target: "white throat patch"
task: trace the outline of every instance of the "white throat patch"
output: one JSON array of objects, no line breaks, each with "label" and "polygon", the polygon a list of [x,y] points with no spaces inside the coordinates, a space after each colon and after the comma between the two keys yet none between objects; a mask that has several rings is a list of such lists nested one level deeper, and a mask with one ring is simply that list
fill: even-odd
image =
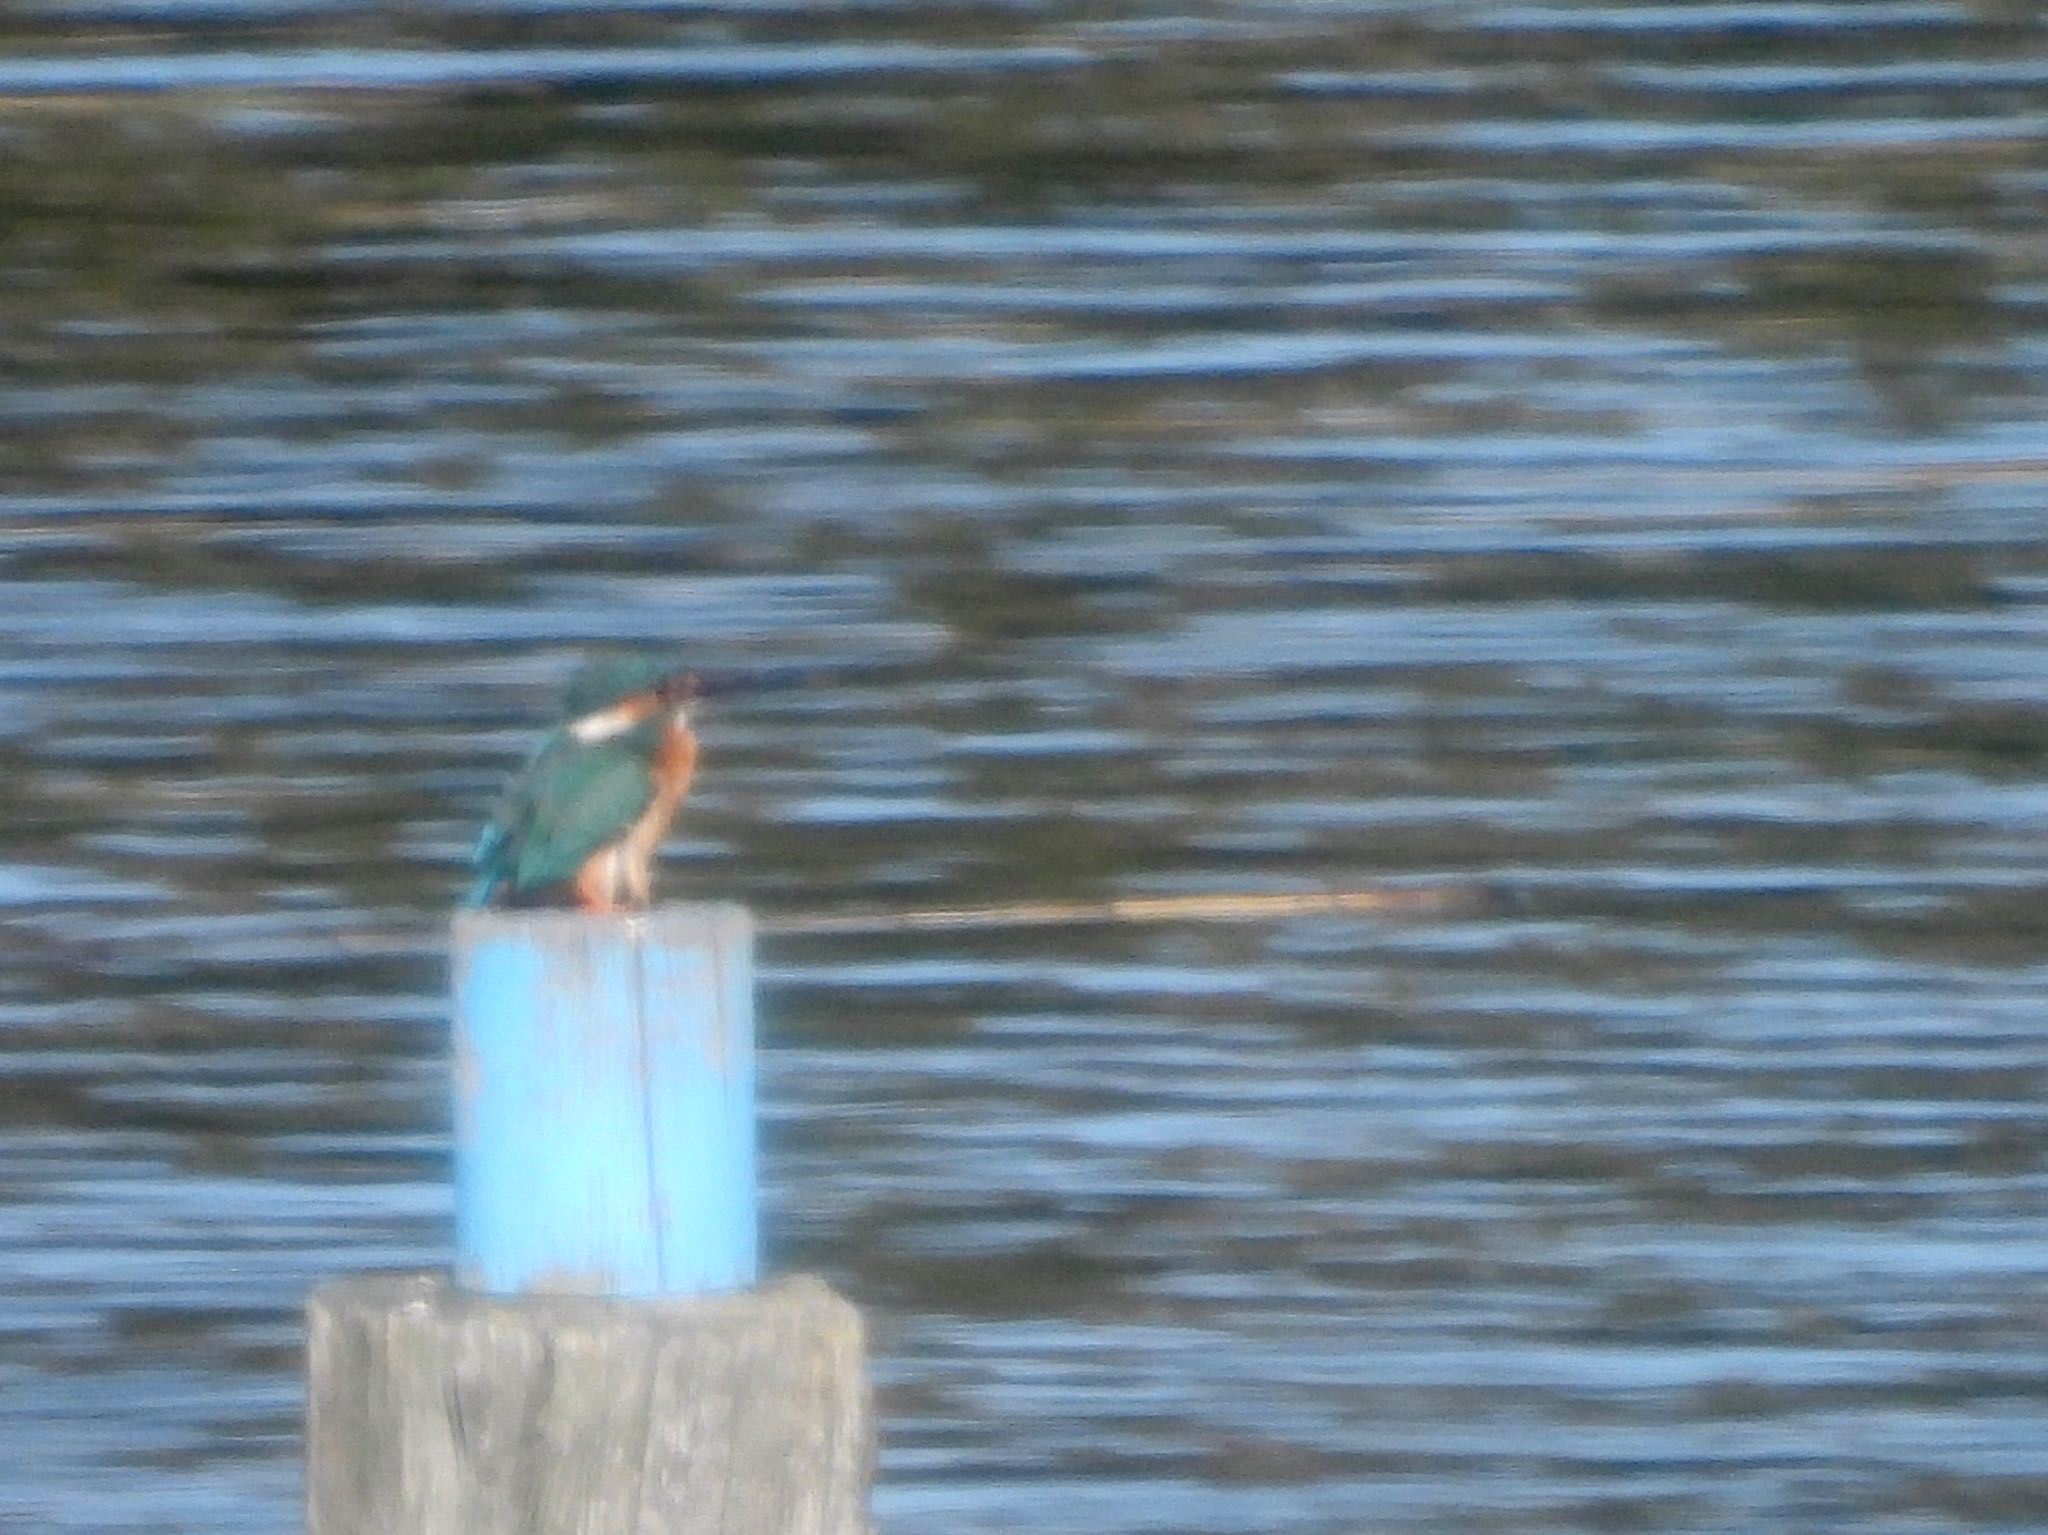
[{"label": "white throat patch", "polygon": [[579,717],[569,724],[570,734],[580,743],[592,744],[616,737],[634,728],[645,716],[645,711],[628,702]]}]

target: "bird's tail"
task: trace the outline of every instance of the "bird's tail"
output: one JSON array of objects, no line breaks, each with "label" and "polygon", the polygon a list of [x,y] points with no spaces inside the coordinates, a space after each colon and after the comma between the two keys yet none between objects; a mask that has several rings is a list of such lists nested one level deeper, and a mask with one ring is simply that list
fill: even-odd
[{"label": "bird's tail", "polygon": [[462,904],[469,908],[481,908],[489,905],[503,879],[503,870],[500,857],[507,840],[504,828],[495,819],[486,824],[479,836],[471,861],[476,876]]}]

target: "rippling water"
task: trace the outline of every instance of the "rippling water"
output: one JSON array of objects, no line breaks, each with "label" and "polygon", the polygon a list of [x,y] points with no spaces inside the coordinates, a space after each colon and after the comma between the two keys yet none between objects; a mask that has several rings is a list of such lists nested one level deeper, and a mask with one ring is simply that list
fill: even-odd
[{"label": "rippling water", "polygon": [[480,3],[384,14],[322,1],[52,0],[0,24],[0,743],[12,806],[0,852],[0,1523],[10,1532],[273,1532],[298,1527],[299,1304],[319,1277],[447,1260],[443,928],[473,826],[580,646],[657,639],[717,665],[826,664],[838,686],[736,701],[716,718],[665,887],[778,912],[1433,880],[1480,893],[1442,918],[774,941],[760,954],[772,1261],[823,1272],[870,1311],[886,1419],[879,1515],[890,1533],[2037,1529],[2048,1522],[2043,980],[2048,318],[2048,48],[2028,6],[1987,4],[842,3]]}]

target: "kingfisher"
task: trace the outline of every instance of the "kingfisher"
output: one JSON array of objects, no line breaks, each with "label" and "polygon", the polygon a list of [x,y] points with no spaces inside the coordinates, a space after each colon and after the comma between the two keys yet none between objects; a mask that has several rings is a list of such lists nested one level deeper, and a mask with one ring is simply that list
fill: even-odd
[{"label": "kingfisher", "polygon": [[651,899],[653,860],[691,783],[699,751],[690,712],[705,690],[699,675],[661,656],[614,654],[592,659],[579,668],[565,690],[558,721],[506,788],[476,843],[468,905],[569,906],[596,913],[645,908]]}]

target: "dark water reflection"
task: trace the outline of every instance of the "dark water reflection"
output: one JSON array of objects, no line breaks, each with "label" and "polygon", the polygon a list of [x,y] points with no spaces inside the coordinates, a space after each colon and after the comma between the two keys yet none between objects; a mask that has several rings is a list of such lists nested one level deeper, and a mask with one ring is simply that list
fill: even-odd
[{"label": "dark water reflection", "polygon": [[2036,1529],[2048,1521],[2042,980],[2048,719],[2041,703],[2048,59],[2031,9],[1993,3],[1527,5],[483,5],[371,16],[347,6],[136,2],[18,7],[0,61],[0,758],[12,804],[0,869],[0,1522],[8,1531],[277,1531],[297,1525],[298,1304],[318,1276],[446,1260],[441,930],[473,821],[578,646],[652,637],[719,665],[829,663],[842,686],[736,702],[718,719],[668,887],[787,910],[1436,879],[1483,881],[1490,899],[1443,919],[786,942],[762,951],[774,1259],[824,1271],[872,1310],[887,1414],[882,1516],[890,1532]]}]

